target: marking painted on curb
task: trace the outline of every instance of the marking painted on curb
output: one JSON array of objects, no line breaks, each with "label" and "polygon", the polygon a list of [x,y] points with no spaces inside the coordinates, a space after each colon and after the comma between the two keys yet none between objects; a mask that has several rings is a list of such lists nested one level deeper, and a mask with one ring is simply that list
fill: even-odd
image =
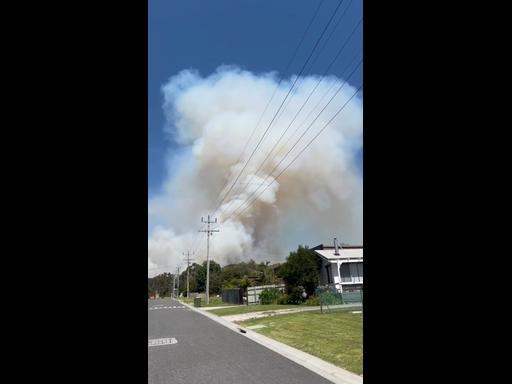
[{"label": "marking painted on curb", "polygon": [[148,342],[148,347],[160,346],[165,345],[176,344],[178,341],[174,338],[160,338],[158,339],[149,339]]}]

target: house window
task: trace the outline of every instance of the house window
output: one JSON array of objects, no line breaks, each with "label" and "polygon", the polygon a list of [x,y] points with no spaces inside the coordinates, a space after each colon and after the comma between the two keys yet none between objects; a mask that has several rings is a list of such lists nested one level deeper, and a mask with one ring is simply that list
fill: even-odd
[{"label": "house window", "polygon": [[341,282],[351,282],[350,265],[349,263],[342,263],[340,267],[340,270]]},{"label": "house window", "polygon": [[329,264],[325,266],[327,277],[327,283],[330,284],[332,283],[331,265],[331,264]]},{"label": "house window", "polygon": [[358,262],[356,263],[342,263],[340,268],[341,282],[348,282],[355,283],[363,281],[363,268],[362,263]]},{"label": "house window", "polygon": [[359,279],[359,281],[362,281],[363,279],[363,263],[358,263],[360,262],[356,263],[357,273],[357,275]]},{"label": "house window", "polygon": [[363,280],[362,267],[362,263],[356,262],[358,263],[350,263],[350,275],[353,283],[354,282],[360,282]]}]

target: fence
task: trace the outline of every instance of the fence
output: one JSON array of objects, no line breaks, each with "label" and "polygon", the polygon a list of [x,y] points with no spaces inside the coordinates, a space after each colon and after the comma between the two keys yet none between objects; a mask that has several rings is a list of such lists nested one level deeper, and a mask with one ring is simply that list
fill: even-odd
[{"label": "fence", "polygon": [[222,290],[222,302],[226,303],[237,304],[243,304],[243,296],[242,289],[240,288],[225,288],[223,289]]},{"label": "fence", "polygon": [[356,303],[363,303],[363,290],[352,291],[346,292],[341,293],[337,290],[335,285],[329,285],[322,287],[318,287],[315,292],[315,295],[319,298],[321,307],[334,305]]},{"label": "fence", "polygon": [[340,295],[342,295],[343,301],[345,303],[362,303],[363,301],[363,291],[361,290],[359,291],[348,292],[344,292]]},{"label": "fence", "polygon": [[286,285],[282,284],[280,285],[269,285],[259,286],[247,287],[247,301],[248,305],[259,304],[259,296],[264,289],[271,288],[276,288],[280,290],[280,291],[284,291]]}]

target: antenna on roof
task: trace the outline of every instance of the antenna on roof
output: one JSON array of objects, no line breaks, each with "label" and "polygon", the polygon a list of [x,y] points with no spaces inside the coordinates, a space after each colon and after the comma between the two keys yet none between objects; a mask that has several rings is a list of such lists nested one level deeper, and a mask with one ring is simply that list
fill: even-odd
[{"label": "antenna on roof", "polygon": [[334,255],[339,255],[338,245],[337,240],[337,238],[334,238],[334,244],[335,250]]}]

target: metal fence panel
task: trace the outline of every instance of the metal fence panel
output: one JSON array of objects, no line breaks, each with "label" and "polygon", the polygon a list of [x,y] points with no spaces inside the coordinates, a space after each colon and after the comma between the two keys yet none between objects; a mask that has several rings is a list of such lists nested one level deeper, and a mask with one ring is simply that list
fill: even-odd
[{"label": "metal fence panel", "polygon": [[239,304],[243,304],[243,298],[242,289],[238,288],[224,288],[226,289],[222,289],[222,300],[224,303]]},{"label": "metal fence panel", "polygon": [[250,305],[255,304],[259,304],[259,296],[264,289],[271,288],[276,288],[284,292],[285,286],[286,285],[282,284],[280,285],[269,285],[257,286],[249,287],[247,288],[248,298],[248,304]]},{"label": "metal fence panel", "polygon": [[344,304],[345,303],[362,303],[363,301],[363,291],[361,290],[362,291],[344,292],[342,294]]},{"label": "metal fence panel", "polygon": [[339,292],[334,285],[327,285],[329,286],[318,287],[315,293],[319,298],[322,305],[335,305],[339,304],[362,303],[363,301],[363,290],[350,291],[346,291],[342,293]]}]

